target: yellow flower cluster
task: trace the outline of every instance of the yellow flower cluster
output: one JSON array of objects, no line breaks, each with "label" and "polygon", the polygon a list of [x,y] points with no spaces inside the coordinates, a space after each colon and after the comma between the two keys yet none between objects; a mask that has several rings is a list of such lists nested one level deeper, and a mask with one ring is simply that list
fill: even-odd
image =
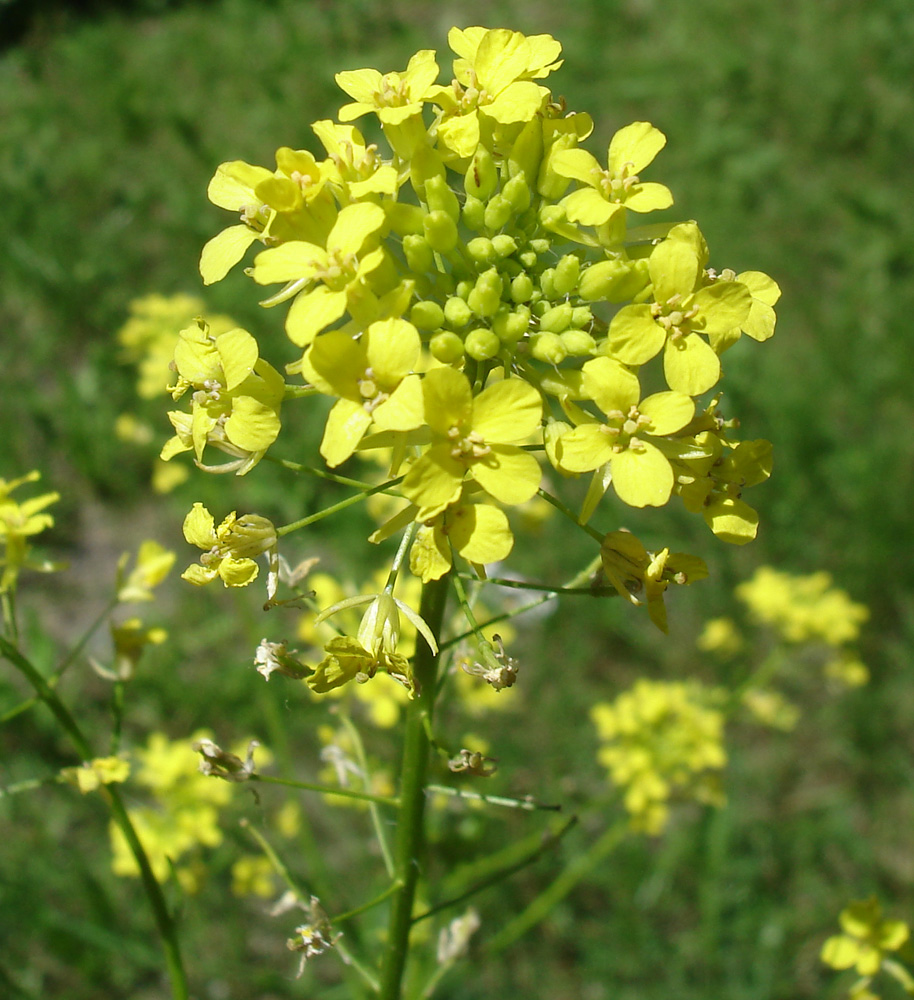
[{"label": "yellow flower cluster", "polygon": [[[199,758],[188,740],[170,741],[163,733],[152,733],[145,748],[136,750],[137,765],[131,778],[152,795],[155,804],[129,809],[129,815],[146,852],[155,875],[161,881],[168,879],[174,863],[176,873],[185,891],[193,892],[199,888],[199,871],[192,865],[176,863],[199,845],[213,847],[221,843],[223,835],[219,825],[219,810],[231,800],[232,790],[229,783],[211,780],[198,770]],[[110,831],[113,854],[112,868],[116,875],[135,877],[139,875],[138,866],[119,828],[112,821]],[[202,731],[194,734],[193,740],[204,739],[210,734]],[[261,751],[262,763],[266,755]]]},{"label": "yellow flower cluster", "polygon": [[834,586],[831,576],[824,571],[805,576],[797,576],[769,567],[760,567],[753,577],[737,586],[736,595],[747,607],[752,617],[757,621],[774,627],[782,638],[794,643],[816,641],[836,646],[856,640],[859,635],[860,625],[869,618],[867,606],[852,601],[846,592]]},{"label": "yellow flower cluster", "polygon": [[598,703],[590,711],[601,743],[596,759],[609,770],[611,781],[622,790],[624,804],[630,815],[633,828],[654,835],[661,833],[667,824],[671,800],[689,799],[719,805],[723,802],[718,773],[727,762],[723,742],[724,714],[714,706],[715,693],[695,683],[658,682],[639,680],[632,689],[621,694],[611,703]]},{"label": "yellow flower cluster", "polygon": [[[541,82],[561,65],[559,42],[550,36],[472,27],[450,30],[453,80],[442,86],[435,51],[421,50],[401,73],[364,69],[337,74],[338,83],[351,99],[334,120],[312,125],[325,156],[282,146],[273,169],[236,161],[221,164],[208,187],[210,200],[241,218],[207,243],[199,264],[206,284],[223,279],[253,244],[261,247],[247,272],[257,284],[278,286],[262,305],[290,304],[284,327],[302,356],[286,367],[307,385],[284,387],[245,331],[185,330],[175,361],[179,377],[175,393],[194,387],[194,413],[172,417],[177,433],[170,450],[194,449],[198,462],[208,442],[237,456],[233,469],[247,472],[279,434],[279,401],[313,392],[334,398],[319,450],[331,468],[366,449],[392,449],[392,474],[406,463],[398,493],[406,502],[385,533],[419,522],[410,568],[426,582],[446,574],[456,554],[475,566],[506,558],[514,541],[503,507],[523,504],[538,492],[544,460],[563,476],[592,475],[584,520],[609,486],[630,507],[662,506],[676,495],[721,538],[740,545],[755,536],[758,518],[741,493],[770,475],[770,444],[737,440],[718,410],[719,397],[695,404],[721,378],[721,355],[745,333],[758,342],[773,335],[778,287],[760,272],[710,269],[708,246],[695,222],[634,224],[632,220],[673,205],[665,185],[641,178],[667,140],[650,122],[635,122],[613,135],[603,162],[580,146],[594,128],[588,114],[567,111]],[[387,158],[349,122],[373,113],[391,150]],[[660,377],[668,388],[643,394],[642,384],[656,386]],[[658,375],[640,370],[657,361]]]},{"label": "yellow flower cluster", "polygon": [[831,576],[826,572],[797,576],[769,567],[760,567],[752,578],[737,586],[736,595],[746,606],[754,622],[772,627],[783,641],[793,644],[820,644],[828,648],[830,655],[823,668],[826,677],[844,686],[853,687],[865,684],[869,678],[869,671],[849,645],[859,637],[860,627],[869,617],[869,610],[865,605],[853,601],[845,591],[834,586]]}]

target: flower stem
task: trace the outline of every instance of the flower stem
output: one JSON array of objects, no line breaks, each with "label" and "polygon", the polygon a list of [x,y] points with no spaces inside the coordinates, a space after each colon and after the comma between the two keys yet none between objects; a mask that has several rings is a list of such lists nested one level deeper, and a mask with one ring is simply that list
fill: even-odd
[{"label": "flower stem", "polygon": [[[110,785],[102,787],[101,791],[114,821],[121,831],[140,870],[141,881],[149,901],[160,936],[171,983],[173,1000],[188,1000],[189,992],[180,952],[179,942],[173,917],[168,908],[164,895],[118,790]],[[15,646],[0,637],[0,654],[15,666],[31,683],[40,699],[46,704],[69,737],[84,761],[92,760],[93,754],[90,745],[72,715],[42,674]]]},{"label": "flower stem", "polygon": [[[383,958],[379,1000],[400,1000],[401,984],[407,960],[413,907],[422,862],[425,834],[424,819],[425,783],[430,753],[430,745],[426,725],[433,716],[438,656],[421,638],[412,665],[418,693],[408,706],[400,778],[400,805],[397,820],[397,836],[394,853],[398,889],[391,906],[387,942]],[[449,582],[447,575],[424,586],[419,613],[428,625],[436,640],[440,638]]]}]

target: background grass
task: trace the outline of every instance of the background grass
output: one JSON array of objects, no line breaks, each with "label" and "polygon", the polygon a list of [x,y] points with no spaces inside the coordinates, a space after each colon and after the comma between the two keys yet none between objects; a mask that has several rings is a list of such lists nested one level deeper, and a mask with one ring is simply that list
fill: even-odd
[{"label": "background grass", "polygon": [[[332,74],[347,67],[401,68],[415,49],[436,46],[445,65],[447,27],[477,23],[553,33],[564,45],[565,64],[549,84],[595,118],[594,150],[629,120],[651,120],[669,136],[655,175],[673,188],[682,217],[698,218],[712,248],[712,265],[770,272],[784,289],[775,340],[732,351],[724,389],[748,436],[775,442],[775,475],[754,494],[764,524],[756,544],[734,552],[675,512],[653,530],[708,558],[713,580],[671,600],[672,638],[659,640],[623,608],[568,604],[529,634],[524,673],[542,755],[531,761],[531,719],[508,715],[490,734],[514,790],[549,789],[575,801],[595,780],[587,707],[640,675],[714,677],[693,646],[702,619],[733,610],[732,584],[765,562],[802,574],[822,568],[873,611],[864,652],[874,678],[869,688],[823,706],[810,699],[799,732],[734,746],[726,809],[684,822],[658,843],[629,842],[520,946],[452,982],[444,996],[482,998],[516,992],[545,997],[769,1000],[839,995],[818,962],[818,948],[844,902],[876,890],[903,916],[914,917],[914,854],[911,850],[914,700],[909,679],[914,607],[910,498],[914,489],[911,317],[914,312],[914,89],[914,14],[907,0],[875,0],[861,9],[831,0],[800,0],[794,5],[716,0],[585,0],[561,6],[536,2],[454,3],[218,0],[203,4],[97,5],[93,19],[35,15],[0,58],[0,325],[0,476],[38,468],[63,495],[51,544],[73,562],[73,571],[31,591],[30,649],[46,665],[103,604],[98,588],[120,551],[151,534],[183,553],[179,521],[194,498],[285,519],[329,497],[265,467],[231,484],[197,475],[168,500],[148,498],[148,460],[114,438],[112,421],[134,405],[132,373],[121,365],[114,337],[134,296],[200,290],[196,267],[200,246],[226,222],[204,195],[215,165],[230,158],[268,164],[277,145],[316,147],[308,126],[343,103]],[[0,803],[0,818],[11,830],[0,851],[0,989],[22,996],[163,996],[145,910],[135,886],[110,876],[103,815],[89,801],[54,788]],[[252,596],[183,591],[176,583],[163,598],[174,642],[156,651],[132,690],[127,738],[139,744],[153,727],[179,738],[206,724],[230,739],[254,731],[305,760],[315,753],[315,710],[265,688],[236,651],[259,641],[262,627]],[[280,933],[256,905],[225,906],[225,875],[235,853],[231,839],[209,859],[215,875],[210,888],[187,902],[192,974],[201,996],[343,996],[324,968],[296,985]],[[73,760],[42,711],[32,711],[0,730],[3,782],[50,773]],[[276,315],[259,310],[249,281],[239,273],[205,293],[209,309],[231,313],[278,353],[284,349]],[[548,882],[555,858],[482,899],[488,933]],[[107,689],[82,668],[63,687],[99,732],[106,731]],[[330,851],[358,822],[343,816],[317,820],[313,835],[329,854],[357,851],[358,838]],[[307,540],[314,550],[346,560],[359,550],[364,526]],[[569,566],[566,541],[546,534],[536,556],[548,579]],[[515,815],[483,821],[487,845],[500,846],[529,828]],[[569,857],[588,840],[583,834],[564,846]],[[63,842],[70,864],[52,861]]]}]

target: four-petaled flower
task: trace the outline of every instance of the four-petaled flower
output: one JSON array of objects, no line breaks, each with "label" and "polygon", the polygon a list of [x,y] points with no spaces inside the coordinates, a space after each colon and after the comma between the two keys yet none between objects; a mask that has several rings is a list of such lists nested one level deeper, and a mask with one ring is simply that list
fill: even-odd
[{"label": "four-petaled flower", "polygon": [[511,505],[526,502],[537,492],[541,476],[539,465],[534,456],[517,446],[528,439],[540,426],[542,411],[541,396],[529,383],[513,378],[492,384],[475,397],[467,377],[451,368],[438,368],[428,372],[423,380],[424,421],[432,431],[432,445],[412,465],[402,485],[402,493],[420,509],[418,519],[426,522],[459,499],[467,473],[488,493],[502,503]]},{"label": "four-petaled flower", "polygon": [[618,361],[601,356],[588,362],[583,367],[582,389],[608,417],[605,423],[585,422],[560,438],[556,453],[562,468],[576,473],[594,470],[610,462],[614,490],[624,502],[634,507],[662,506],[669,500],[674,484],[673,469],[668,459],[651,439],[675,433],[687,425],[694,415],[694,401],[687,395],[673,391],[656,393],[640,401],[640,386],[637,376]]}]

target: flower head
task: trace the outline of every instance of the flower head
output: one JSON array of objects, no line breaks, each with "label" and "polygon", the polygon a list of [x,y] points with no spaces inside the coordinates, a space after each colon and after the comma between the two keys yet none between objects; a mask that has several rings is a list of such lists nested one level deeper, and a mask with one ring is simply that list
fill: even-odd
[{"label": "flower head", "polygon": [[204,550],[199,564],[193,564],[182,573],[182,578],[200,587],[220,577],[226,587],[246,586],[256,578],[259,571],[254,559],[265,552],[275,551],[277,540],[275,528],[268,519],[254,514],[238,516],[233,511],[216,527],[212,514],[198,501],[185,518],[183,529],[186,541]]}]

